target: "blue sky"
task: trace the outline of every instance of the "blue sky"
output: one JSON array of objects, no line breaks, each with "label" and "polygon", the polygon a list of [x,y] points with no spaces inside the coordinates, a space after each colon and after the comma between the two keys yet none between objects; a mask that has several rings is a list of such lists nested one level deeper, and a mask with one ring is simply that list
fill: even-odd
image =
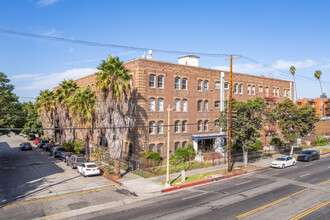
[{"label": "blue sky", "polygon": [[[59,0],[13,0],[9,1],[0,1],[0,28],[26,32],[35,34],[106,43],[147,48],[227,54],[240,54],[262,62],[273,68],[271,69],[262,68],[244,59],[237,59],[234,63],[234,71],[257,75],[273,73],[274,78],[293,79],[288,69],[292,65],[296,66],[298,97],[316,98],[321,94],[319,83],[314,77],[315,69],[323,72],[321,78],[323,89],[330,97],[330,30],[329,26],[330,16],[330,1],[282,0],[271,1],[263,0],[238,0],[234,1],[188,0],[138,0],[125,1],[97,0],[93,1]],[[40,90],[55,87],[61,80],[71,78],[75,79],[93,73],[98,64],[109,55],[119,56],[121,60],[126,61],[142,56],[143,52],[105,47],[95,47],[71,43],[38,39],[8,34],[0,31],[0,71],[6,73],[16,87],[15,92],[22,97],[36,97]],[[200,56],[200,66],[211,68],[227,69],[230,63],[222,57],[214,57]],[[176,63],[179,55],[153,52],[153,58]]]}]

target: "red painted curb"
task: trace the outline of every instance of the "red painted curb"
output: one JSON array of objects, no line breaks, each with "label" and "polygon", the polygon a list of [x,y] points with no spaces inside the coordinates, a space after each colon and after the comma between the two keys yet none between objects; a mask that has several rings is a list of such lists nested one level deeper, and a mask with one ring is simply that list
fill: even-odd
[{"label": "red painted curb", "polygon": [[322,153],[319,155],[323,155],[330,154],[330,152],[325,152],[327,153]]},{"label": "red painted curb", "polygon": [[175,190],[184,188],[192,186],[206,183],[220,180],[221,179],[229,178],[231,177],[240,175],[248,173],[246,172],[248,171],[243,171],[245,172],[237,173],[225,176],[217,177],[210,179],[200,181],[188,184],[182,185],[177,187],[173,187],[166,189],[160,191],[163,193],[173,191]]},{"label": "red painted curb", "polygon": [[119,182],[104,175],[102,176],[111,181],[112,181],[120,186],[124,185],[123,184]]}]

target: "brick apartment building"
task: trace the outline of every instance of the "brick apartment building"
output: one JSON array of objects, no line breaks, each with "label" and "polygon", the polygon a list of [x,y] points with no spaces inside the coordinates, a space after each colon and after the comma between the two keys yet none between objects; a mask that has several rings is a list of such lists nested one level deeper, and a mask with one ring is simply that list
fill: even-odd
[{"label": "brick apartment building", "polygon": [[296,105],[299,107],[301,106],[308,105],[312,106],[316,108],[316,116],[321,118],[324,117],[329,117],[330,115],[330,99],[326,98],[314,98],[316,99],[301,98],[296,101]]},{"label": "brick apartment building", "polygon": [[[209,151],[219,151],[226,140],[226,135],[221,132],[218,125],[219,111],[224,108],[224,100],[227,100],[229,95],[229,72],[206,68],[198,67],[199,56],[188,56],[180,57],[178,64],[160,61],[153,59],[149,56],[142,58],[138,58],[127,62],[123,65],[130,70],[129,73],[132,77],[131,84],[132,89],[136,91],[136,121],[135,138],[133,143],[124,142],[123,150],[124,154],[132,151],[136,153],[142,150],[151,150],[160,152],[161,155],[166,155],[167,137],[167,125],[170,124],[170,149],[173,153],[177,147],[185,147],[189,142],[193,142],[195,150]],[[244,100],[253,99],[257,97],[264,97],[274,102],[283,101],[287,98],[293,99],[293,82],[289,81],[258,76],[237,73],[233,73],[233,98],[237,100]],[[95,84],[95,75],[91,75],[75,80],[79,87],[89,87],[98,94]],[[96,132],[91,141],[92,145],[99,144],[102,138],[96,137]],[[170,112],[170,121],[168,121],[168,114],[167,109],[169,106],[174,109]]]}]

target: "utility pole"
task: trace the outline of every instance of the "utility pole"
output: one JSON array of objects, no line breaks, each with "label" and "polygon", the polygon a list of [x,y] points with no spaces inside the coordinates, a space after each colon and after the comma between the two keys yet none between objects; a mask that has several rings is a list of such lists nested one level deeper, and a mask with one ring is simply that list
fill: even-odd
[{"label": "utility pole", "polygon": [[165,187],[168,188],[172,185],[170,185],[169,170],[169,155],[170,157],[169,153],[170,143],[169,145],[170,141],[170,111],[174,109],[169,107],[171,106],[169,105],[167,109],[168,115],[168,124],[167,128],[168,126],[167,133],[167,171]]},{"label": "utility pole", "polygon": [[233,57],[231,54],[231,57],[224,60],[230,60],[230,73],[229,90],[229,113],[228,138],[228,170],[230,173],[231,169],[231,163],[232,165],[231,156],[231,147],[232,129],[232,63],[233,59],[241,58],[241,56]]}]

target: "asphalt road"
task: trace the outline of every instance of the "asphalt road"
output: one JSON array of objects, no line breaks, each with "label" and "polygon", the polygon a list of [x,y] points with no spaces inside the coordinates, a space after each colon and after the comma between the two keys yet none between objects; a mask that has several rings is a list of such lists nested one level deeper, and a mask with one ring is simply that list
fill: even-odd
[{"label": "asphalt road", "polygon": [[142,201],[136,202],[112,209],[105,209],[90,213],[69,218],[68,219],[147,219],[237,219],[323,219],[329,219],[330,213],[330,157],[322,157],[320,161],[304,162],[299,162],[296,166],[283,169],[270,169],[251,173],[234,178],[187,189],[175,191]]},{"label": "asphalt road", "polygon": [[4,136],[0,136],[0,219],[32,219],[50,215],[65,211],[69,211],[91,206],[102,204],[114,201],[118,201],[130,198],[127,193],[123,192],[112,182],[100,176],[90,177],[84,177],[77,173],[76,169],[73,170],[60,160],[49,157],[49,153],[35,147],[30,151],[20,151],[18,148],[19,143],[26,142],[25,138],[19,136],[11,135],[11,137]]}]

